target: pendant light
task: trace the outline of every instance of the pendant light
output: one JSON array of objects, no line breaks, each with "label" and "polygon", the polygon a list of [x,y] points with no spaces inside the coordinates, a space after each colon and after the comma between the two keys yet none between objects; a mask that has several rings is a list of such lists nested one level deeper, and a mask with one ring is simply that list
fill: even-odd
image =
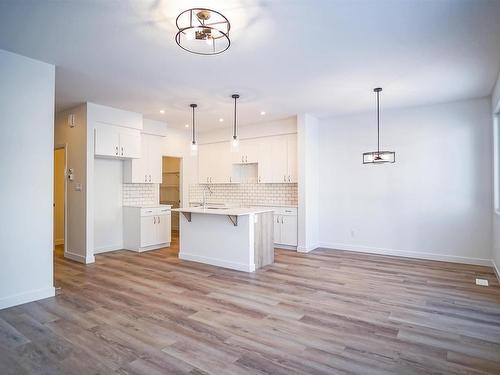
[{"label": "pendant light", "polygon": [[363,164],[372,164],[395,163],[395,151],[380,151],[380,101],[379,97],[382,90],[382,88],[376,88],[373,90],[377,96],[377,151],[363,153]]},{"label": "pendant light", "polygon": [[192,134],[191,151],[191,155],[196,156],[197,154],[198,146],[196,142],[195,123],[195,109],[197,106],[197,104],[190,104],[190,106],[192,109]]},{"label": "pendant light", "polygon": [[234,100],[234,114],[233,131],[233,135],[231,143],[231,151],[234,152],[238,152],[239,150],[239,141],[237,133],[237,113],[236,109],[237,103],[237,99],[239,99],[240,95],[238,94],[234,94],[231,96]]}]

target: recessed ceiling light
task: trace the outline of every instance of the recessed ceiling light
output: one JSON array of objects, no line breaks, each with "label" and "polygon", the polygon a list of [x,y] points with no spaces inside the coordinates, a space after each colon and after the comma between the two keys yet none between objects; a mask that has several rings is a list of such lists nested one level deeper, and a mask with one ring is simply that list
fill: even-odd
[{"label": "recessed ceiling light", "polygon": [[163,109],[159,111],[161,113],[159,114],[164,114],[165,113],[165,109],[164,111]]},{"label": "recessed ceiling light", "polygon": [[186,129],[187,128],[189,127],[189,124],[186,124],[184,125]]},{"label": "recessed ceiling light", "polygon": [[263,116],[267,114],[266,113],[265,111],[261,111],[260,114],[261,115]]},{"label": "recessed ceiling light", "polygon": [[219,122],[224,122],[224,119],[223,118],[219,118]]}]

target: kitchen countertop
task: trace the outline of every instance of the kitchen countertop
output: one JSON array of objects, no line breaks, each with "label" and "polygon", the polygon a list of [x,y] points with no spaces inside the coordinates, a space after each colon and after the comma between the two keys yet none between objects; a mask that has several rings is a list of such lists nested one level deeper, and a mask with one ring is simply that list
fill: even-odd
[{"label": "kitchen countertop", "polygon": [[274,210],[263,207],[256,208],[256,207],[251,208],[247,207],[237,207],[217,208],[189,207],[184,208],[176,208],[171,210],[174,211],[189,213],[208,214],[218,215],[237,216],[241,216],[260,213],[268,212],[272,212]]}]

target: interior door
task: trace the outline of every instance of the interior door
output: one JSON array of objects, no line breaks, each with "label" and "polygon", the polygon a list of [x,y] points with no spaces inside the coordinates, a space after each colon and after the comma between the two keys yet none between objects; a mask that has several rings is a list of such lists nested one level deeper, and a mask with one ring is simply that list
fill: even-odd
[{"label": "interior door", "polygon": [[169,214],[165,214],[163,215],[159,215],[158,218],[157,228],[158,232],[158,243],[167,243],[171,242],[171,215]]},{"label": "interior door", "polygon": [[157,237],[156,216],[142,216],[141,219],[141,247],[145,247],[157,244],[158,242]]}]

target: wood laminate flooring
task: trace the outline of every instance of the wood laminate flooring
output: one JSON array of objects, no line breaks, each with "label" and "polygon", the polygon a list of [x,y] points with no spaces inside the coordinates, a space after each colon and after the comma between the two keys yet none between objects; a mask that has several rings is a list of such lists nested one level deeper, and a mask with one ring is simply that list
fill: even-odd
[{"label": "wood laminate flooring", "polygon": [[[0,374],[215,374],[335,374],[340,373],[375,374],[500,374],[500,289],[491,268],[318,249],[308,255],[277,249],[274,264],[250,274],[179,260],[177,256],[178,243],[176,239],[171,248],[143,253],[120,251],[96,256],[96,263],[87,266],[62,258],[59,251],[55,258],[55,283],[61,289],[57,296],[0,311]],[[488,278],[490,287],[475,286],[476,276]]]}]

